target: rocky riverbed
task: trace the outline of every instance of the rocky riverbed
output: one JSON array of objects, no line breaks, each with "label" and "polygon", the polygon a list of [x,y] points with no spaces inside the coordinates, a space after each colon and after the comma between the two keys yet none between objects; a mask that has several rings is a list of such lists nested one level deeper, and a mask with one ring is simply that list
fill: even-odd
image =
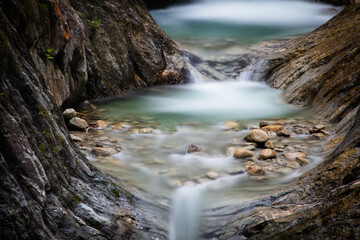
[{"label": "rocky riverbed", "polygon": [[[89,120],[89,127],[80,130],[70,131],[71,137],[81,151],[96,165],[117,176],[115,168],[124,168],[130,171],[135,171],[134,168],[141,166],[151,169],[158,175],[167,176],[171,187],[190,186],[223,177],[240,174],[248,174],[255,182],[271,178],[276,178],[294,172],[302,172],[320,163],[327,149],[325,143],[334,136],[334,126],[322,119],[306,119],[264,120],[246,125],[236,121],[228,121],[224,122],[218,134],[228,134],[229,138],[224,142],[219,140],[222,150],[215,152],[212,145],[216,145],[216,138],[212,144],[197,144],[195,137],[193,142],[180,143],[181,146],[187,146],[179,150],[179,143],[172,145],[164,142],[159,151],[164,151],[169,155],[177,153],[184,156],[201,157],[218,160],[231,159],[234,163],[231,167],[223,168],[210,167],[193,175],[186,176],[174,165],[164,160],[155,158],[150,154],[157,154],[149,150],[148,144],[157,145],[157,139],[177,134],[175,132],[165,132],[155,127],[158,123],[149,123],[154,125],[148,128],[149,124],[132,123],[116,123],[93,119]],[[148,159],[140,164],[135,158],[133,162],[122,161],[121,153],[131,151],[135,149],[140,152],[145,151]],[[119,177],[127,179],[125,175],[119,173]],[[138,145],[136,149],[129,145]],[[194,163],[195,169],[198,164]]]}]

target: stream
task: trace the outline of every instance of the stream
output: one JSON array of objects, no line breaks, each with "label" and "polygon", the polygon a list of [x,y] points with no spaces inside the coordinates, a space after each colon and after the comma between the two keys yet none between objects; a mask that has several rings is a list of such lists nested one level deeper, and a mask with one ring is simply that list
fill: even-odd
[{"label": "stream", "polygon": [[[122,179],[127,185],[154,196],[150,201],[169,209],[161,221],[167,223],[167,238],[174,240],[192,240],[205,238],[204,233],[215,227],[217,219],[211,213],[212,209],[219,209],[234,205],[251,206],[258,199],[283,186],[321,162],[324,154],[323,148],[327,138],[333,134],[332,126],[306,110],[281,102],[281,91],[269,88],[263,81],[261,71],[266,63],[257,56],[244,56],[250,47],[261,42],[282,40],[311,31],[325,22],[337,13],[338,9],[330,5],[307,1],[251,0],[203,0],[184,5],[173,6],[165,9],[151,11],[152,16],[158,23],[179,45],[199,58],[201,63],[196,65],[189,56],[188,63],[192,66],[191,75],[193,83],[182,86],[167,86],[151,88],[129,93],[79,108],[78,111],[87,114],[87,121],[104,120],[108,126],[96,127],[87,132],[71,132],[83,140],[78,145],[92,163],[107,172]],[[264,147],[243,140],[251,129],[259,128],[259,123],[265,119],[269,125],[281,125],[289,134],[279,134],[269,131],[269,136],[278,157],[261,161],[257,158]],[[245,159],[237,159],[233,157],[235,148],[243,147],[253,152],[255,156]],[[301,164],[289,155],[295,152],[305,153],[308,163]],[[246,174],[255,164],[265,170],[265,174]],[[96,152],[94,148],[109,148],[116,149],[108,154]],[[311,131],[319,134],[312,136]]]}]

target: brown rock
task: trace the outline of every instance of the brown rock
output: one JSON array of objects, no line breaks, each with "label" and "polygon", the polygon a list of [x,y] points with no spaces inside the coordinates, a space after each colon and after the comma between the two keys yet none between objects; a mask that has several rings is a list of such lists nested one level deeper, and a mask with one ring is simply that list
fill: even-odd
[{"label": "brown rock", "polygon": [[202,148],[198,145],[194,144],[190,144],[188,148],[187,153],[191,153],[198,152],[202,151]]},{"label": "brown rock", "polygon": [[239,130],[239,124],[237,122],[233,121],[228,121],[224,123],[223,126],[226,130]]},{"label": "brown rock", "polygon": [[271,124],[267,121],[260,121],[259,125],[260,127],[261,128],[265,126],[267,126]]},{"label": "brown rock", "polygon": [[75,117],[76,117],[76,111],[72,108],[68,108],[70,109],[66,109],[63,113],[64,118],[67,120],[71,119]]},{"label": "brown rock", "polygon": [[275,144],[270,140],[269,140],[265,142],[265,147],[270,149],[274,149],[275,148]]},{"label": "brown rock", "polygon": [[106,128],[108,124],[104,121],[102,120],[97,120],[95,123],[96,127],[99,128]]},{"label": "brown rock", "polygon": [[154,130],[153,128],[141,128],[143,129],[139,129],[138,132],[140,134],[151,134],[155,131]]},{"label": "brown rock", "polygon": [[326,138],[325,135],[326,134],[320,133],[314,133],[311,135],[311,139],[318,140],[322,140]]},{"label": "brown rock", "polygon": [[283,129],[283,126],[281,125],[268,125],[261,128],[261,129],[267,132],[275,132],[277,133]]},{"label": "brown rock", "polygon": [[254,129],[250,131],[251,132],[247,134],[244,139],[247,141],[251,142],[260,143],[265,143],[268,139],[269,141],[269,137],[265,131],[258,129]]},{"label": "brown rock", "polygon": [[69,127],[75,129],[80,130],[84,130],[89,126],[87,122],[85,120],[78,117],[73,117],[75,118],[70,119],[69,124],[68,122]]},{"label": "brown rock", "polygon": [[105,147],[94,147],[92,150],[93,153],[98,156],[108,156],[118,153],[118,151],[114,150],[116,149]]},{"label": "brown rock", "polygon": [[302,166],[308,164],[309,164],[310,161],[307,159],[303,157],[296,157],[295,161],[301,165]]},{"label": "brown rock", "polygon": [[239,148],[234,152],[233,156],[234,158],[239,159],[252,157],[254,154],[253,152],[243,148]]},{"label": "brown rock", "polygon": [[265,175],[265,172],[263,168],[259,166],[255,165],[251,165],[253,166],[248,166],[247,169],[247,174],[250,175],[254,176],[255,175]]},{"label": "brown rock", "polygon": [[290,133],[289,130],[285,129],[281,129],[283,130],[279,130],[277,133],[278,136],[289,137],[290,137]]},{"label": "brown rock", "polygon": [[295,160],[297,157],[306,157],[307,155],[306,153],[302,152],[292,152],[288,153],[284,153],[283,156],[289,159]]},{"label": "brown rock", "polygon": [[276,154],[275,151],[274,151],[270,149],[265,149],[261,151],[258,156],[258,159],[262,160],[273,159],[271,158],[276,158]]}]

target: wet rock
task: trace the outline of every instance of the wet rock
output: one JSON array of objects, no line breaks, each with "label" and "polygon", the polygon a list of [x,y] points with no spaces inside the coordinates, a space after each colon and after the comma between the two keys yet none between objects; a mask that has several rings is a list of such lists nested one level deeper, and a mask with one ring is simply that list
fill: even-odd
[{"label": "wet rock", "polygon": [[266,148],[273,149],[275,148],[275,143],[274,145],[273,141],[269,140],[267,141],[266,141],[264,145]]},{"label": "wet rock", "polygon": [[249,128],[251,130],[255,129],[259,129],[261,128],[257,125],[253,124],[254,125],[250,125]]},{"label": "wet rock", "polygon": [[277,133],[281,131],[283,128],[283,126],[281,125],[268,125],[261,128],[264,131],[269,132],[273,132]]},{"label": "wet rock", "polygon": [[237,148],[233,146],[231,147],[229,147],[226,152],[226,156],[232,156],[235,152]]},{"label": "wet rock", "polygon": [[251,132],[247,134],[244,139],[249,142],[261,143],[265,143],[268,139],[269,141],[269,137],[265,131],[258,129],[254,129],[250,131]]},{"label": "wet rock", "polygon": [[259,125],[261,129],[262,128],[266,126],[270,125],[271,124],[267,121],[260,121]]},{"label": "wet rock", "polygon": [[258,159],[262,160],[273,159],[271,158],[276,158],[276,154],[275,151],[274,151],[270,149],[265,149],[261,151],[258,156]]},{"label": "wet rock", "polygon": [[296,157],[295,161],[301,165],[302,166],[308,164],[309,164],[310,161],[306,158],[302,157]]},{"label": "wet rock", "polygon": [[98,156],[109,156],[117,153],[119,152],[115,150],[115,149],[107,147],[94,147],[92,150],[93,153]]},{"label": "wet rock", "polygon": [[243,148],[238,148],[233,155],[234,158],[239,159],[248,158],[253,156],[255,154],[251,151],[247,150]]},{"label": "wet rock", "polygon": [[316,125],[308,131],[311,133],[318,133],[322,131],[323,129],[324,131],[325,125],[323,124],[316,124]]},{"label": "wet rock", "polygon": [[70,120],[68,124],[70,128],[78,130],[84,130],[89,126],[87,122],[85,120],[78,117],[75,117],[71,119]]},{"label": "wet rock", "polygon": [[255,151],[256,149],[255,145],[247,145],[249,146],[245,146],[242,148],[250,151]]},{"label": "wet rock", "polygon": [[101,120],[97,120],[95,123],[95,127],[98,128],[106,128],[108,125],[105,121]]},{"label": "wet rock", "polygon": [[253,176],[261,175],[265,175],[265,171],[262,167],[255,165],[250,165],[252,166],[248,166],[247,169],[247,174]]},{"label": "wet rock", "polygon": [[188,148],[187,153],[191,153],[200,152],[202,151],[202,148],[198,145],[194,144],[190,144]]},{"label": "wet rock", "polygon": [[83,140],[81,138],[75,135],[71,134],[70,133],[70,138],[75,142],[80,142]]},{"label": "wet rock", "polygon": [[285,158],[294,160],[298,157],[306,157],[307,155],[306,153],[302,152],[292,152],[288,153],[284,153],[283,155]]},{"label": "wet rock", "polygon": [[291,145],[290,147],[289,145],[285,147],[284,150],[290,152],[296,151],[295,150]]},{"label": "wet rock", "polygon": [[206,173],[206,177],[208,177],[210,179],[215,179],[219,177],[220,176],[218,172],[212,171],[210,171]]},{"label": "wet rock", "polygon": [[282,148],[274,148],[274,151],[279,152],[284,152],[284,149]]},{"label": "wet rock", "polygon": [[237,122],[233,121],[228,121],[224,123],[223,126],[226,130],[239,130],[239,124]]},{"label": "wet rock", "polygon": [[279,136],[288,137],[290,137],[290,131],[287,129],[283,129],[277,132],[278,137]]},{"label": "wet rock", "polygon": [[63,113],[63,117],[67,120],[69,120],[75,117],[76,117],[76,111],[72,108],[68,108],[70,109],[66,109]]},{"label": "wet rock", "polygon": [[278,135],[274,132],[267,132],[269,138],[272,139],[276,138],[277,136]]},{"label": "wet rock", "polygon": [[301,165],[297,162],[294,160],[278,159],[276,159],[276,163],[277,163],[282,166],[287,167],[294,169],[297,169],[301,167]]},{"label": "wet rock", "polygon": [[322,133],[314,133],[311,135],[311,139],[318,140],[324,140],[326,138],[324,134]]},{"label": "wet rock", "polygon": [[142,128],[138,130],[138,133],[141,134],[150,134],[154,133],[154,129],[152,128]]}]

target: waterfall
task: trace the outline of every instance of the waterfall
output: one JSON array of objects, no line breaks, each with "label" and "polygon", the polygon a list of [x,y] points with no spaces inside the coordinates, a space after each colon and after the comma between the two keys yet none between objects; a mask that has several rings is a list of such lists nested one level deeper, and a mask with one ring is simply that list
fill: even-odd
[{"label": "waterfall", "polygon": [[267,62],[266,60],[262,60],[258,61],[253,60],[253,62],[243,70],[237,78],[238,81],[254,81],[258,82],[262,80],[263,80],[264,72],[264,70],[267,64]]}]

